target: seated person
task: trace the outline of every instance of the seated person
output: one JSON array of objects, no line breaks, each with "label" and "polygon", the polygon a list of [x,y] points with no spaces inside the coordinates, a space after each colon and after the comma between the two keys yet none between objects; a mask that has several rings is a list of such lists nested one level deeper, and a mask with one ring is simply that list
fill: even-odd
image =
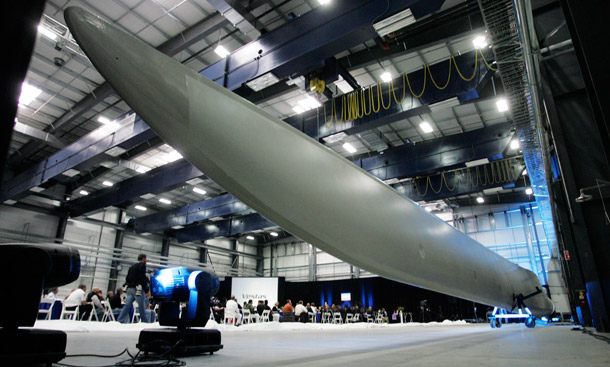
[{"label": "seated person", "polygon": [[57,294],[59,290],[57,289],[59,288],[52,288],[54,289],[50,289],[48,294],[46,294],[44,298],[50,299],[53,300],[58,299]]},{"label": "seated person", "polygon": [[230,315],[234,315],[234,325],[236,326],[240,324],[242,320],[243,316],[239,311],[239,305],[236,300],[235,296],[230,296],[232,297],[228,300],[227,300],[225,308],[225,317],[228,317]]},{"label": "seated person", "polygon": [[96,294],[91,295],[90,302],[93,307],[92,309],[96,312],[97,320],[100,321],[102,320],[104,313],[104,307],[101,302],[102,298],[103,300],[103,295],[102,291],[97,288],[93,288],[97,290]]},{"label": "seated person", "polygon": [[307,309],[303,304],[303,300],[299,300],[297,305],[295,309],[295,318],[299,320],[301,322],[307,322],[308,320],[308,313]]},{"label": "seated person", "polygon": [[151,307],[150,301],[152,297],[150,292],[148,292],[144,298],[145,304],[145,311],[147,314],[147,322],[152,323],[156,322],[156,315],[154,311]]},{"label": "seated person", "polygon": [[257,312],[259,316],[262,316],[263,312],[265,309],[265,305],[262,300],[259,300],[256,308],[256,312]]},{"label": "seated person", "polygon": [[286,304],[284,305],[283,310],[285,312],[294,312],[294,308],[290,299],[288,299]]},{"label": "seated person", "polygon": [[80,284],[66,299],[64,304],[67,310],[73,311],[78,307],[80,319],[88,319],[90,313],[92,309],[92,305],[86,302],[86,284]]}]

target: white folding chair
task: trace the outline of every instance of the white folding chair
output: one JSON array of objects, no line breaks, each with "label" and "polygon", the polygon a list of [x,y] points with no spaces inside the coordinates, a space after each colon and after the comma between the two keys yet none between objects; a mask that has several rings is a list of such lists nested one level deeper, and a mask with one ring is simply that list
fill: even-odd
[{"label": "white folding chair", "polygon": [[92,309],[89,316],[88,321],[92,321],[93,318],[95,318],[95,321],[100,321],[97,315],[96,307],[92,302]]},{"label": "white folding chair", "polygon": [[367,312],[367,323],[374,323],[375,321],[374,314],[370,313],[369,315]]},{"label": "white folding chair", "polygon": [[135,300],[132,305],[133,309],[134,307],[134,311],[133,313],[131,323],[138,323],[141,321],[141,317],[139,311],[138,303]]},{"label": "white folding chair", "polygon": [[237,316],[235,311],[230,311],[228,312],[225,310],[223,321],[224,324],[233,325],[237,326]]},{"label": "white folding chair", "polygon": [[353,316],[353,318],[352,322],[355,323],[360,321],[360,315],[361,314],[357,313]]},{"label": "white folding chair", "polygon": [[[55,300],[46,298],[42,298],[39,305],[39,309],[38,314],[40,315],[44,315],[44,320],[50,320],[52,312],[53,306]],[[42,305],[49,305],[48,309]]]},{"label": "white folding chair", "polygon": [[346,324],[348,323],[352,323],[353,321],[353,314],[349,313],[347,315],[346,313],[346,318],[345,322]]},{"label": "white folding chair", "polygon": [[77,305],[74,310],[67,310],[65,304],[62,300],[62,311],[60,315],[60,320],[63,320],[65,316],[67,316],[69,320],[78,320],[79,314],[78,312],[79,308]]},{"label": "white folding chair", "polygon": [[331,313],[329,312],[323,312],[322,315],[322,323],[330,323],[331,321]]},{"label": "white folding chair", "polygon": [[383,314],[382,312],[378,312],[377,315],[376,320],[375,318],[375,323],[383,323]]},{"label": "white folding chair", "polygon": [[271,321],[269,319],[270,310],[264,310],[261,317],[261,321],[263,322],[267,322]]},{"label": "white folding chair", "polygon": [[312,312],[308,312],[309,322],[312,323],[316,323],[316,314]]},{"label": "white folding chair", "polygon": [[333,315],[332,323],[335,324],[342,324],[343,322],[341,315],[339,312],[334,312]]},{"label": "white folding chair", "polygon": [[242,322],[244,325],[248,323],[252,323],[252,318],[249,310],[243,309],[243,315]]},{"label": "white folding chair", "polygon": [[112,321],[116,321],[114,316],[113,311],[108,301],[107,301],[103,303],[104,307],[104,314],[101,321],[103,322]]}]

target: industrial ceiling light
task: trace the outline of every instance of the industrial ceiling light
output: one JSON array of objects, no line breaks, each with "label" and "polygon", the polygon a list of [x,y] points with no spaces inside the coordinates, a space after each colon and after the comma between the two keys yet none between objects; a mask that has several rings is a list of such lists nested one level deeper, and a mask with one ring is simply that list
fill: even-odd
[{"label": "industrial ceiling light", "polygon": [[151,168],[145,166],[139,165],[137,169],[136,167],[136,171],[140,173],[145,173],[151,170]]},{"label": "industrial ceiling light", "polygon": [[297,104],[305,111],[316,108],[321,107],[321,104],[314,98],[310,96],[307,97],[307,98],[297,101]]},{"label": "industrial ceiling light", "polygon": [[386,71],[384,71],[380,76],[383,82],[387,83],[391,81],[392,81],[392,76],[390,72]]},{"label": "industrial ceiling light", "polygon": [[205,195],[207,192],[204,190],[197,187],[193,187],[193,190],[192,191],[196,193],[201,195]]},{"label": "industrial ceiling light", "polygon": [[54,41],[57,41],[58,37],[58,35],[49,29],[44,26],[45,25],[40,24],[37,28],[39,33],[50,39]]},{"label": "industrial ceiling light", "polygon": [[111,121],[111,120],[104,116],[99,116],[97,119],[97,121],[105,125],[105,124],[109,124]]},{"label": "industrial ceiling light", "polygon": [[358,150],[355,147],[348,142],[346,142],[343,144],[343,148],[350,153],[354,153]]},{"label": "industrial ceiling light", "polygon": [[250,81],[246,82],[246,85],[252,89],[257,92],[270,86],[276,84],[279,80],[273,73],[269,72],[262,75]]},{"label": "industrial ceiling light", "polygon": [[23,83],[22,84],[21,93],[19,99],[19,104],[26,106],[28,105],[36,98],[42,93],[42,90],[36,87],[25,82]]},{"label": "industrial ceiling light", "polygon": [[279,234],[276,232],[270,232],[270,235],[274,237],[277,237]]},{"label": "industrial ceiling light", "polygon": [[112,187],[114,184],[112,182],[108,181],[104,181],[103,180],[102,185],[109,187]]},{"label": "industrial ceiling light", "polygon": [[519,149],[520,145],[519,141],[515,139],[511,141],[510,145],[510,149],[514,150]]},{"label": "industrial ceiling light", "polygon": [[182,158],[184,157],[178,152],[179,151],[173,150],[168,153],[164,155],[162,159],[167,162],[170,163]]},{"label": "industrial ceiling light", "polygon": [[319,5],[326,5],[330,3],[330,0],[319,0],[317,1],[321,4]]},{"label": "industrial ceiling light", "polygon": [[433,128],[427,121],[423,121],[423,122],[419,124],[419,126],[422,130],[425,133],[429,133],[433,132],[434,129]]},{"label": "industrial ceiling light", "polygon": [[483,197],[481,196],[480,196],[476,198],[476,201],[479,203],[484,203],[485,201]]},{"label": "industrial ceiling light", "polygon": [[533,193],[533,189],[531,187],[527,187],[529,188],[526,188],[525,193],[528,195],[532,195]]},{"label": "industrial ceiling light", "polygon": [[214,52],[222,58],[224,58],[231,54],[230,53],[230,52],[221,45],[219,44],[214,50]]},{"label": "industrial ceiling light", "polygon": [[503,112],[508,111],[509,107],[508,108],[508,103],[506,99],[503,98],[496,101],[496,105],[499,112]]},{"label": "industrial ceiling light", "polygon": [[297,113],[298,114],[303,114],[301,113],[305,112],[305,108],[304,110],[300,105],[299,107],[298,105],[293,107],[293,111]]},{"label": "industrial ceiling light", "polygon": [[248,240],[254,240],[255,238],[253,236],[249,235],[246,237]]},{"label": "industrial ceiling light", "polygon": [[145,207],[140,205],[136,205],[135,208],[137,210],[141,211],[145,211],[148,209]]},{"label": "industrial ceiling light", "polygon": [[85,190],[80,190],[80,191],[79,193],[84,196],[90,195],[89,194],[89,192]]},{"label": "industrial ceiling light", "polygon": [[160,202],[164,204],[168,205],[172,203],[170,200],[164,198],[160,198],[159,201]]},{"label": "industrial ceiling light", "polygon": [[486,47],[488,44],[485,36],[481,35],[474,38],[472,42],[473,42],[473,44],[476,49],[480,49]]}]

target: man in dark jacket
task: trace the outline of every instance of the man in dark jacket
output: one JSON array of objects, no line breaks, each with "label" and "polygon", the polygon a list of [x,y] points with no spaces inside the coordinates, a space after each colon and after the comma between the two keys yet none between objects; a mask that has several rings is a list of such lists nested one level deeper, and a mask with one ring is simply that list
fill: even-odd
[{"label": "man in dark jacket", "polygon": [[130,315],[133,302],[137,301],[141,322],[148,322],[147,314],[145,308],[145,297],[149,290],[149,281],[146,275],[146,266],[147,256],[141,253],[138,257],[138,262],[132,265],[129,269],[126,280],[127,288],[127,298],[125,304],[122,308],[117,321],[123,323],[130,323]]}]

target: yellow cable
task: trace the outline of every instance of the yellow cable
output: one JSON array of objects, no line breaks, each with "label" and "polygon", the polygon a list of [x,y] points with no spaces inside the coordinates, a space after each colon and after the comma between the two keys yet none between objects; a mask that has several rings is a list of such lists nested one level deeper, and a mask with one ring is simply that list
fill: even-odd
[{"label": "yellow cable", "polygon": [[382,91],[380,92],[381,100],[381,104],[384,110],[388,110],[391,105],[392,99],[392,97],[390,93],[393,88],[393,81],[390,81],[388,85],[388,95],[389,99],[387,107],[384,102],[383,93],[382,88],[380,83],[378,83],[378,88]]},{"label": "yellow cable", "polygon": [[499,68],[494,68],[489,64],[484,55],[481,48],[479,51],[485,64],[489,70],[493,71],[497,71],[498,69]]},{"label": "yellow cable", "polygon": [[371,107],[373,111],[373,112],[378,113],[381,107],[381,103],[379,100],[379,88],[377,88],[377,100],[378,104],[376,110],[375,107],[373,96],[373,91],[372,93],[373,88],[371,85],[369,88],[369,98],[371,103]]},{"label": "yellow cable", "polygon": [[421,93],[417,95],[413,91],[409,81],[408,75],[405,72],[405,78],[410,91],[412,96],[416,98],[420,98],[424,93],[426,88],[427,74],[425,67],[423,71],[424,73],[423,77],[424,75],[423,87]]},{"label": "yellow cable", "polygon": [[406,97],[406,88],[404,80],[404,74],[402,74],[402,87],[403,92],[402,94],[402,98],[399,102],[397,99],[395,93],[394,88],[392,88],[392,92],[394,99],[394,100],[398,105],[402,104]]},{"label": "yellow cable", "polygon": [[367,99],[366,99],[364,90],[363,89],[359,92],[361,92],[361,99],[363,102],[363,106],[364,114],[367,116],[369,116],[372,111],[370,104],[369,102],[369,110],[370,111],[366,112],[366,103]]},{"label": "yellow cable", "polygon": [[473,73],[471,77],[469,78],[465,78],[460,71],[456,61],[454,57],[451,58],[455,67],[457,72],[461,78],[465,81],[471,81],[476,76],[478,68],[478,53],[475,53],[475,64]]},{"label": "yellow cable", "polygon": [[451,60],[449,60],[449,68],[448,77],[447,81],[443,87],[439,87],[435,80],[434,79],[431,71],[429,65],[426,65],[426,69],[434,86],[438,89],[441,90],[443,90],[447,88],[449,84],[451,79],[452,65]]}]

